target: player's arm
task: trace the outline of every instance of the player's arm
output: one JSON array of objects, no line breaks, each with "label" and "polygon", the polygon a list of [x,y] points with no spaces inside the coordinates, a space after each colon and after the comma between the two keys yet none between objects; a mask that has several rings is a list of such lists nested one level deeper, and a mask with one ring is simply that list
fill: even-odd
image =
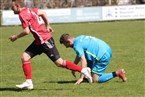
[{"label": "player's arm", "polygon": [[74,49],[77,55],[75,61],[76,63],[81,62],[81,65],[83,68],[87,66],[87,61],[86,60],[84,51],[81,43],[79,43],[78,45],[77,43],[77,47],[76,45]]},{"label": "player's arm", "polygon": [[[83,54],[80,58],[81,65],[83,68],[87,66],[87,62],[85,56]],[[82,74],[81,73],[80,77],[75,84],[75,85],[79,85],[83,80],[84,79],[84,75]]]},{"label": "player's arm", "polygon": [[[77,55],[74,62],[76,64],[78,64],[81,60],[81,65],[82,67],[86,67],[86,63],[87,65],[86,60],[85,56],[82,56],[80,59]],[[72,75],[75,77],[76,77],[75,72],[76,71],[72,71]]]},{"label": "player's arm", "polygon": [[74,63],[77,64],[79,63],[80,59],[77,55],[76,57]]},{"label": "player's arm", "polygon": [[83,68],[86,67],[87,67],[87,62],[85,56],[83,54],[83,57],[82,55],[80,59],[81,65]]},{"label": "player's arm", "polygon": [[24,36],[29,34],[30,32],[29,27],[26,27],[23,31],[22,33],[21,31],[21,33],[10,36],[9,39],[13,42],[19,38],[23,37]]},{"label": "player's arm", "polygon": [[38,15],[41,16],[44,22],[46,27],[49,32],[53,32],[53,30],[50,25],[47,17],[46,12],[39,10],[38,11]]},{"label": "player's arm", "polygon": [[[76,57],[74,63],[77,64],[79,63],[80,59],[77,55]],[[75,71],[72,71],[72,75],[76,78]]]}]

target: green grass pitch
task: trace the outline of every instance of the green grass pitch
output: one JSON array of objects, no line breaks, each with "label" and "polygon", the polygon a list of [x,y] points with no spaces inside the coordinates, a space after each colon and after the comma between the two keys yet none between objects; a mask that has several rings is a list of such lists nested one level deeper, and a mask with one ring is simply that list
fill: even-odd
[{"label": "green grass pitch", "polygon": [[15,85],[22,83],[25,79],[23,73],[21,62],[21,55],[27,46],[32,42],[33,38],[31,34],[20,39],[14,42],[10,42],[8,37],[13,34],[18,33],[23,30],[20,26],[0,27],[0,97],[145,97],[145,75],[144,69],[145,61],[144,63],[145,55],[145,44],[144,40],[145,34],[145,29],[144,20],[135,20],[133,21],[121,21],[107,22],[85,23],[81,23],[59,24],[51,24],[54,30],[53,36],[55,40],[58,49],[62,58],[74,61],[75,53],[72,49],[66,49],[63,45],[59,44],[59,38],[61,34],[65,33],[69,33],[74,36],[77,36],[82,34],[87,35],[91,35],[99,38],[107,42],[112,48],[113,52],[113,56],[109,65],[106,72],[111,72],[121,68],[125,68],[127,78],[127,82],[123,82],[117,78],[115,78],[105,83],[95,83],[91,84],[84,82],[80,85],[74,85],[75,81],[79,78],[79,73],[77,73],[77,79],[72,76],[70,71],[65,69],[56,67],[55,64],[50,61],[47,56],[43,54],[39,56],[37,56],[31,60],[33,71],[33,76],[34,90],[21,90],[16,88]]}]

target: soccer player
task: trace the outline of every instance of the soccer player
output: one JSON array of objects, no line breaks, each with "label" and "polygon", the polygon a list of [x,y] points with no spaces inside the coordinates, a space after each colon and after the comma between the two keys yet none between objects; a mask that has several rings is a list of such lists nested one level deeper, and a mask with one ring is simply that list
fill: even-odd
[{"label": "soccer player", "polygon": [[[29,47],[26,49],[22,55],[21,59],[22,61],[22,66],[26,79],[27,80],[23,83],[19,85],[16,85],[16,87],[20,88],[33,89],[32,76],[32,70],[30,60],[31,59],[35,56],[39,54],[44,53],[59,67],[68,68],[66,69],[77,71],[86,76],[90,83],[91,81],[92,83],[92,79],[90,71],[88,70],[91,70],[87,67],[82,68],[81,66],[78,66],[71,62],[67,60],[63,60],[60,56],[55,44],[54,39],[53,41],[52,34],[53,30],[49,24],[47,17],[45,12],[41,11],[36,8],[26,8],[25,9],[23,0],[12,0],[12,9],[14,13],[19,15],[19,18],[22,24],[22,26],[24,30],[18,34],[13,35],[8,38],[13,42],[22,37],[30,33],[30,31],[33,35],[35,40],[31,43]],[[45,24],[45,26],[44,27],[39,17],[43,17],[42,18]]]},{"label": "soccer player", "polygon": [[[82,67],[86,67],[87,66],[91,68],[93,82],[97,82],[102,83],[107,81],[117,76],[123,80],[124,81],[126,81],[125,73],[124,69],[121,69],[115,72],[109,73],[104,73],[109,63],[112,56],[112,51],[108,44],[104,42],[105,41],[99,39],[95,37],[82,35],[75,38],[68,34],[62,34],[60,38],[60,42],[62,45],[63,43],[66,48],[73,48],[77,55],[75,59],[74,63],[77,64],[80,62],[81,62]],[[80,84],[83,80],[84,77],[83,74],[75,84]],[[74,76],[74,72],[72,72],[73,74]]]}]

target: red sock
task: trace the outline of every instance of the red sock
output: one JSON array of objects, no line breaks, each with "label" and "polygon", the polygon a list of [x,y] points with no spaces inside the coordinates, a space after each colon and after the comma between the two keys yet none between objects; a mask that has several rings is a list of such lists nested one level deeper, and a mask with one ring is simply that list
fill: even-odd
[{"label": "red sock", "polygon": [[23,61],[23,66],[22,66],[26,79],[32,79],[32,70],[30,62],[30,60],[26,61]]},{"label": "red sock", "polygon": [[82,67],[77,65],[72,62],[66,60],[64,64],[65,64],[66,68],[71,70],[81,72],[82,68]]}]

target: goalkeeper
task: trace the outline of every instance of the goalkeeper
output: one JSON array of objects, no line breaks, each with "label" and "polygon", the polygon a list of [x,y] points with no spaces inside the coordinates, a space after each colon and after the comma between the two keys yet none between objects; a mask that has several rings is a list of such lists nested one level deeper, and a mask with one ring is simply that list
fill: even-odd
[{"label": "goalkeeper", "polygon": [[[74,63],[77,64],[80,62],[82,67],[86,67],[87,66],[91,68],[93,82],[98,82],[100,83],[108,81],[113,78],[118,76],[120,78],[124,81],[126,81],[125,73],[124,69],[120,69],[115,72],[108,73],[104,73],[109,63],[112,56],[112,51],[109,45],[102,40],[99,39],[95,37],[82,35],[75,38],[68,34],[62,34],[60,38],[60,43],[63,44],[67,49],[69,47],[74,49],[77,55],[75,59]],[[75,84],[79,84],[83,81],[84,77],[82,74],[81,76]],[[74,76],[75,74],[75,72],[71,72],[73,73]]]}]

